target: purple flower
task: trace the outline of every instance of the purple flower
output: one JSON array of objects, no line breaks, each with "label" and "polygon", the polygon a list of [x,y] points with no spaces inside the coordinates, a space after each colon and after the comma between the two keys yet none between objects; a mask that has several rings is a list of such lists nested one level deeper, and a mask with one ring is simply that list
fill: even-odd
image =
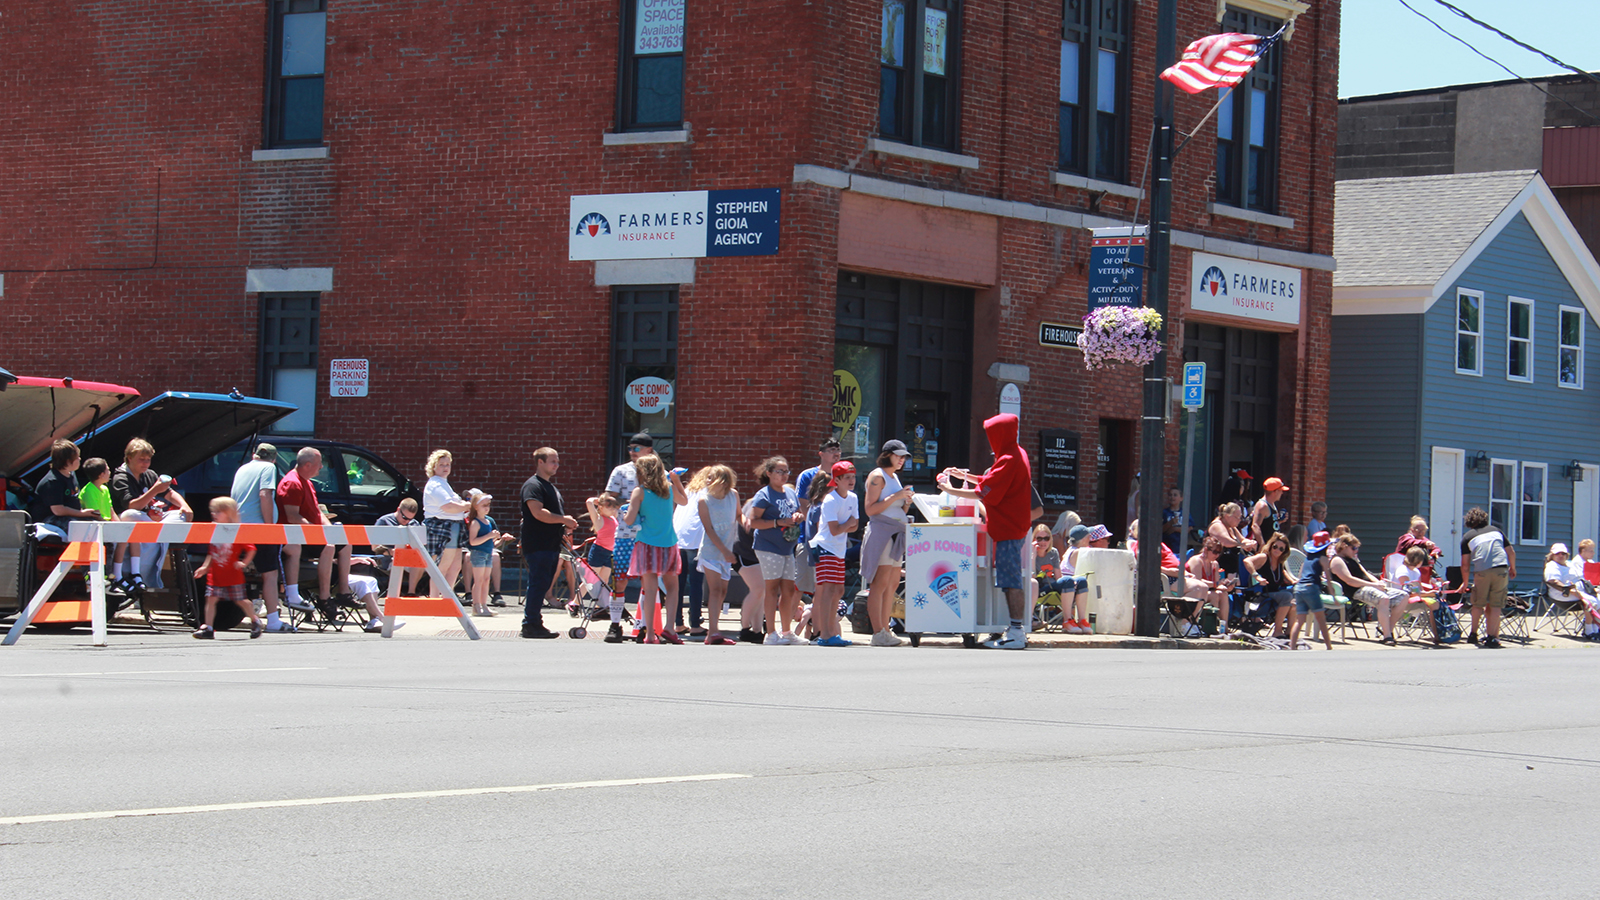
[{"label": "purple flower", "polygon": [[1162,348],[1160,330],[1162,326],[1162,318],[1150,308],[1141,307],[1110,306],[1099,309],[1084,317],[1084,330],[1077,342],[1084,355],[1086,367],[1090,369],[1106,368],[1115,360],[1140,365],[1151,363]]}]

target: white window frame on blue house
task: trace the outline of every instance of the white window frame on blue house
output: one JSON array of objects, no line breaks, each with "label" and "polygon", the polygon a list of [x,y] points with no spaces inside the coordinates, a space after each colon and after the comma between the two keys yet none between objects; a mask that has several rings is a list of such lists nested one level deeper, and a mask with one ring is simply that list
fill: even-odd
[{"label": "white window frame on blue house", "polygon": [[[1546,527],[1546,512],[1548,508],[1549,490],[1549,478],[1548,463],[1539,463],[1521,462],[1520,467],[1517,505],[1518,509],[1518,520],[1517,524],[1518,544],[1543,546]],[[1541,492],[1539,501],[1526,500],[1527,486],[1527,473],[1532,470],[1539,470],[1541,474],[1540,480]],[[1530,536],[1524,533],[1529,517],[1529,511],[1537,507],[1538,526],[1537,533]]]},{"label": "white window frame on blue house", "polygon": [[[1582,390],[1584,379],[1584,346],[1586,326],[1586,312],[1583,308],[1560,305],[1557,326],[1557,337],[1556,376],[1558,386],[1569,389]],[[1564,343],[1562,327],[1564,320],[1569,313],[1577,317],[1579,322],[1578,342],[1575,346]],[[1570,382],[1563,377],[1562,358],[1566,351],[1576,351],[1576,383]]]},{"label": "white window frame on blue house", "polygon": [[[1483,292],[1458,288],[1456,301],[1457,311],[1455,316],[1456,324],[1456,337],[1454,350],[1455,360],[1455,370],[1457,374],[1482,376],[1483,354],[1484,303],[1485,297]],[[1461,320],[1461,305],[1463,298],[1471,297],[1476,302],[1477,318],[1477,329],[1473,331],[1463,330]],[[1461,340],[1466,337],[1471,337],[1473,342],[1475,368],[1463,368],[1461,364]]]},{"label": "white window frame on blue house", "polygon": [[[1508,381],[1530,383],[1534,382],[1534,366],[1533,362],[1534,338],[1536,332],[1534,300],[1512,296],[1507,298],[1506,377]],[[1514,334],[1515,310],[1519,305],[1527,309],[1527,335],[1520,338]],[[1513,371],[1513,362],[1512,351],[1517,344],[1522,345],[1523,351],[1522,365],[1523,371],[1520,375]]]},{"label": "white window frame on blue house", "polygon": [[[1508,459],[1495,458],[1490,460],[1489,479],[1489,507],[1490,525],[1501,528],[1509,540],[1521,532],[1517,526],[1516,515],[1518,511],[1520,492],[1519,465],[1517,461]],[[1503,468],[1508,470],[1510,496],[1496,496],[1496,471]],[[1497,515],[1497,507],[1503,507],[1503,511]]]}]

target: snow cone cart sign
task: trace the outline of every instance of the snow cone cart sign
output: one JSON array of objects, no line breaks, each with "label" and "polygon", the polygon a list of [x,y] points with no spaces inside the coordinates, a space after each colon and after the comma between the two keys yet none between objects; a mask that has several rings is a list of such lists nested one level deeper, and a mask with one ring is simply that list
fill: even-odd
[{"label": "snow cone cart sign", "polygon": [[625,401],[629,408],[644,414],[662,413],[670,407],[673,399],[673,386],[671,382],[655,377],[642,377],[629,383],[624,390]]},{"label": "snow cone cart sign", "polygon": [[1191,310],[1223,314],[1256,322],[1269,322],[1284,325],[1298,325],[1300,321],[1301,270],[1254,261],[1197,252],[1192,254],[1189,296]]},{"label": "snow cone cart sign", "polygon": [[777,188],[571,196],[568,229],[570,260],[685,258],[777,254],[779,247],[780,192]]},{"label": "snow cone cart sign", "polygon": [[906,554],[906,631],[917,633],[970,633],[977,629],[977,590],[976,526],[969,524],[913,525],[909,527]]}]

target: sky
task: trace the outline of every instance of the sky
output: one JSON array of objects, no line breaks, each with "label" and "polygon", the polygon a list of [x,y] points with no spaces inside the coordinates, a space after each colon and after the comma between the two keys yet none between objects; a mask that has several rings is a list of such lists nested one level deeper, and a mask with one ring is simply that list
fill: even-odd
[{"label": "sky", "polygon": [[[1346,97],[1414,90],[1475,82],[1507,80],[1514,77],[1439,31],[1396,0],[1343,0],[1339,97]],[[1449,0],[1454,5],[1512,35],[1568,63],[1590,71],[1600,70],[1600,0]],[[1431,0],[1406,0],[1412,6],[1520,75],[1529,78],[1567,73],[1558,66],[1507,41]],[[1313,5],[1330,0],[1309,0]]]}]

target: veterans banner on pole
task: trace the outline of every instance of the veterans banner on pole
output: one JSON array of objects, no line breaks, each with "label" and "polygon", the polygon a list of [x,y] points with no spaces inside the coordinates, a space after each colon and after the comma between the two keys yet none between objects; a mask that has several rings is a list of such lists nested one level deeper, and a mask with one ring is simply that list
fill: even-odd
[{"label": "veterans banner on pole", "polygon": [[1145,246],[1148,230],[1146,226],[1123,226],[1093,229],[1089,268],[1088,313],[1109,306],[1141,306],[1143,298],[1143,265],[1145,257]]}]

